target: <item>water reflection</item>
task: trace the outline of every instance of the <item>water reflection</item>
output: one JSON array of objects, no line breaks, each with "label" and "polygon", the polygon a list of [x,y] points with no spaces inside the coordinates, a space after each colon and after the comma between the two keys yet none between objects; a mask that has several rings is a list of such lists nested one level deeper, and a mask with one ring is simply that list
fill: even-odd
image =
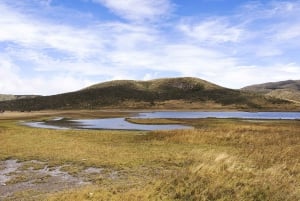
[{"label": "water reflection", "polygon": [[66,130],[71,128],[66,127],[51,125],[44,122],[23,122],[20,124],[25,125],[30,127],[41,128],[51,129],[60,130]]},{"label": "water reflection", "polygon": [[300,119],[300,112],[178,112],[174,111],[170,112],[166,112],[155,112],[139,113],[138,118],[231,118],[250,119],[275,119]]},{"label": "water reflection", "polygon": [[80,128],[91,129],[107,129],[126,130],[167,130],[182,129],[186,129],[191,128],[191,127],[180,125],[151,125],[137,124],[131,123],[125,120],[125,118],[110,118],[106,119],[92,119],[72,120],[77,123],[80,124]]},{"label": "water reflection", "polygon": [[[53,129],[104,129],[115,130],[144,130],[148,131],[157,130],[164,130],[185,129],[193,128],[192,127],[181,125],[171,124],[173,125],[151,125],[137,124],[131,123],[125,120],[125,118],[117,118],[95,119],[86,119],[74,120],[66,119],[59,117],[53,119],[49,121],[39,122],[27,122],[22,124],[32,127],[44,128]],[[140,113],[134,118],[200,118],[228,118],[251,119],[263,120],[278,119],[300,119],[300,112],[149,112],[145,113]]]},{"label": "water reflection", "polygon": [[108,118],[106,119],[89,119],[73,120],[69,120],[61,119],[57,120],[53,119],[49,121],[39,122],[26,122],[22,123],[22,124],[27,126],[39,128],[56,129],[62,130],[69,129],[87,129],[120,130],[140,130],[144,131],[163,130],[187,129],[192,128],[192,127],[181,125],[151,125],[137,124],[131,123],[126,121],[125,118]]}]

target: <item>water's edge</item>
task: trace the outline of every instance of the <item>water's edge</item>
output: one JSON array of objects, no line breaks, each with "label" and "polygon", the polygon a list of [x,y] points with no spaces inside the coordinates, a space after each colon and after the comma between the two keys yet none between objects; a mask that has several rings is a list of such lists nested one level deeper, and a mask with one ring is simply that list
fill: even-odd
[{"label": "water's edge", "polygon": [[[137,124],[128,122],[125,118],[116,118],[94,119],[83,119],[73,120],[57,117],[51,120],[39,122],[22,122],[22,125],[39,128],[56,129],[60,130],[73,129],[91,129],[114,130],[145,130],[143,131],[160,130],[189,129],[193,127],[176,124],[150,124],[152,125],[144,124]],[[174,118],[178,119],[205,118],[229,118],[257,120],[295,120],[300,119],[300,112],[177,112],[171,111],[173,112],[147,112],[139,113],[135,116],[130,118],[143,118],[148,119],[163,118],[170,119]]]}]

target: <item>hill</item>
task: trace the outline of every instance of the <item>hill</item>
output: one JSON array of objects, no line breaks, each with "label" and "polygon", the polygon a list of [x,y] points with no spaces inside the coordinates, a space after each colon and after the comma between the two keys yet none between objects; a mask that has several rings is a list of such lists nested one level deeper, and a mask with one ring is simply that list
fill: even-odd
[{"label": "hill", "polygon": [[171,78],[146,81],[122,80],[106,82],[91,86],[78,91],[50,96],[35,97],[35,98],[0,102],[0,109],[9,110],[27,110],[62,109],[96,109],[111,108],[134,109],[235,109],[258,110],[260,109],[265,110],[280,109],[278,110],[295,109],[294,105],[287,101],[261,95],[255,93],[225,88],[197,78],[184,77],[186,78]]},{"label": "hill", "polygon": [[222,87],[201,79],[189,77],[185,77],[181,78],[174,78],[156,79],[148,81],[123,80],[110,81],[90,86],[82,90],[99,89],[109,87],[125,86],[136,89],[141,90],[158,91],[167,90],[171,88],[175,88],[179,89],[186,90],[199,87],[205,89],[221,89]]},{"label": "hill", "polygon": [[31,98],[38,97],[35,95],[14,95],[4,94],[0,94],[0,101],[4,101],[13,100],[22,99]]},{"label": "hill", "polygon": [[242,88],[242,90],[247,91],[256,92],[272,97],[293,101],[299,103],[300,103],[300,80],[286,80],[288,81],[272,82],[262,84],[254,85]]}]

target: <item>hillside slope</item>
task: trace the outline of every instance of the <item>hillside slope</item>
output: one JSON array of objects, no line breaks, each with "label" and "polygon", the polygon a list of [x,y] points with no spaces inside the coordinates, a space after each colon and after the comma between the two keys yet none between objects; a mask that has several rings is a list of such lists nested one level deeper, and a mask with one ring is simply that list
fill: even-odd
[{"label": "hillside slope", "polygon": [[0,109],[11,110],[32,110],[55,109],[94,109],[111,108],[134,109],[266,109],[293,109],[294,105],[287,101],[255,94],[251,92],[245,92],[237,90],[228,89],[200,79],[187,77],[185,78],[179,78],[159,79],[147,81],[142,81],[124,80],[107,82],[91,86],[87,88],[74,92],[49,96],[38,97],[30,99],[25,99],[10,101],[0,102]]},{"label": "hillside slope", "polygon": [[38,96],[34,95],[16,95],[4,94],[0,94],[0,101],[4,101],[15,100],[19,99],[34,98]]},{"label": "hillside slope", "polygon": [[210,89],[221,89],[222,87],[201,79],[189,77],[184,77],[180,78],[172,78],[156,79],[148,81],[125,80],[122,80],[110,81],[98,84],[93,85],[82,90],[84,90],[97,89],[116,86],[125,86],[141,90],[158,91],[165,90],[170,88],[174,88],[186,90],[199,87],[205,89],[209,90]]},{"label": "hillside slope", "polygon": [[286,80],[288,81],[272,82],[262,84],[254,85],[242,88],[242,90],[246,91],[257,92],[273,97],[292,101],[299,103],[300,103],[300,80]]}]

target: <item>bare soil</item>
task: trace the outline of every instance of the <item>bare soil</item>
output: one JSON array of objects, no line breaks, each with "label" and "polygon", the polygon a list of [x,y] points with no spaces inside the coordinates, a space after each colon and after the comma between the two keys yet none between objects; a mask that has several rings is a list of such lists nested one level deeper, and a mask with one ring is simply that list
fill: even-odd
[{"label": "bare soil", "polygon": [[89,167],[82,170],[75,174],[71,174],[63,169],[70,168],[70,164],[59,166],[51,166],[47,165],[47,163],[39,161],[30,161],[20,162],[16,160],[7,160],[5,161],[0,161],[0,200],[5,200],[10,198],[14,198],[15,195],[21,192],[34,191],[37,196],[40,195],[83,186],[91,184],[94,182],[90,179],[95,176],[100,177],[109,177],[112,179],[116,179],[119,172],[113,171],[109,171],[103,168]]}]

